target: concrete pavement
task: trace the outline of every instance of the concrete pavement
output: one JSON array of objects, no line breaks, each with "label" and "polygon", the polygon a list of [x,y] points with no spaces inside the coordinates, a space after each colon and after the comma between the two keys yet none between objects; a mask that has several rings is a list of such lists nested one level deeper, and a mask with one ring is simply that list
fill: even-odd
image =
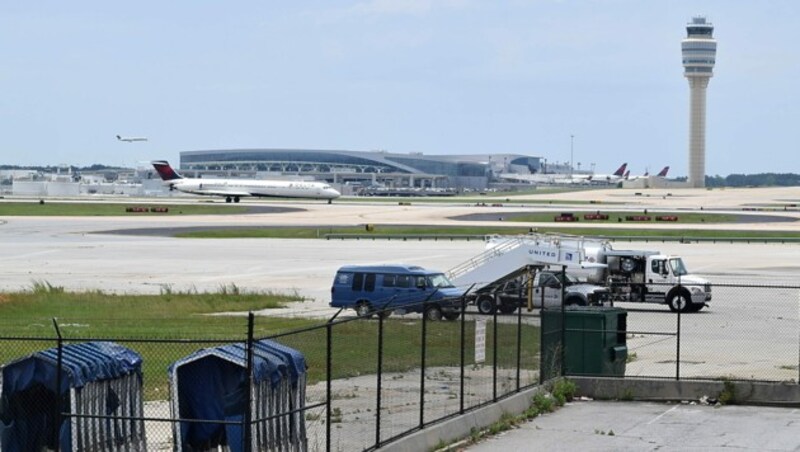
[{"label": "concrete pavement", "polygon": [[639,402],[593,401],[577,401],[566,405],[554,413],[540,416],[516,428],[464,449],[471,452],[544,450],[551,451],[657,451],[661,452],[682,451],[800,451],[800,410],[795,408],[756,407],[752,406],[724,406],[718,407],[696,404],[675,404]]}]

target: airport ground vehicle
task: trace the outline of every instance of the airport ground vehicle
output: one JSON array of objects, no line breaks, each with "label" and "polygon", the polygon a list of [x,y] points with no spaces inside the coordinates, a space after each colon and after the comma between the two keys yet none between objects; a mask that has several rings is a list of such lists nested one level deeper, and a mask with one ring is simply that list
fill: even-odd
[{"label": "airport ground vehicle", "polygon": [[469,261],[451,270],[448,275],[457,286],[471,285],[477,293],[490,292],[525,267],[530,265],[565,269],[568,273],[589,283],[607,288],[611,301],[659,303],[666,304],[674,311],[697,312],[711,301],[711,284],[705,279],[689,273],[680,256],[663,255],[657,251],[631,250],[614,250],[609,242],[605,240],[565,235],[547,234],[531,234],[526,236],[503,237],[493,237],[488,240],[487,250]]},{"label": "airport ground vehicle", "polygon": [[503,313],[513,313],[518,307],[528,306],[532,308],[557,307],[563,304],[584,306],[591,305],[602,305],[610,300],[610,291],[602,286],[582,282],[567,272],[560,270],[554,270],[541,266],[529,266],[526,271],[517,276],[505,279],[498,284],[485,287],[468,297],[474,302],[479,312],[486,314],[492,314],[497,310]]},{"label": "airport ground vehicle", "polygon": [[456,320],[460,314],[462,290],[455,288],[443,272],[425,269],[419,266],[399,265],[348,265],[340,268],[337,272],[332,285],[330,306],[334,307],[353,308],[360,317],[370,317],[374,314],[389,316],[393,311],[398,313],[417,312],[422,313],[430,320]]}]

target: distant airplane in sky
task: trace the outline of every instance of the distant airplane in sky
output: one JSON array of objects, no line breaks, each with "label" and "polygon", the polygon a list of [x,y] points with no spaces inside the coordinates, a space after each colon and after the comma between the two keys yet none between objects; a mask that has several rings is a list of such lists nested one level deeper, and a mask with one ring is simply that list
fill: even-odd
[{"label": "distant airplane in sky", "polygon": [[116,137],[119,141],[128,142],[144,141],[148,141],[149,140],[145,137],[125,137],[118,135],[116,135]]},{"label": "distant airplane in sky", "polygon": [[171,190],[175,189],[183,192],[202,195],[219,196],[225,197],[226,202],[239,202],[241,197],[253,196],[258,197],[295,198],[320,199],[327,200],[330,205],[332,199],[339,198],[340,193],[325,182],[318,182],[278,180],[244,179],[229,178],[225,179],[199,178],[186,178],[181,176],[171,167],[167,161],[153,161],[151,163],[160,176]]}]

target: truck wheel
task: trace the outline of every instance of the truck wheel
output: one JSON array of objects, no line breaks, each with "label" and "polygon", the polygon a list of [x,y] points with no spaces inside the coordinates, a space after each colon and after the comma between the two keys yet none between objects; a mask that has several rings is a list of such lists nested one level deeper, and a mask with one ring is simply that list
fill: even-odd
[{"label": "truck wheel", "polygon": [[579,297],[568,297],[566,300],[565,304],[568,306],[583,306],[586,304],[584,300]]},{"label": "truck wheel", "polygon": [[688,291],[684,290],[680,290],[673,292],[668,301],[669,308],[673,312],[689,312],[689,308],[692,304],[690,300],[690,295]]},{"label": "truck wheel", "polygon": [[440,307],[436,305],[432,305],[427,307],[424,314],[429,321],[439,321],[442,319],[443,315],[442,311]]},{"label": "truck wheel", "polygon": [[355,310],[358,317],[362,317],[368,319],[372,317],[373,313],[370,304],[366,301],[360,301],[356,303]]},{"label": "truck wheel", "polygon": [[510,314],[516,311],[517,310],[517,306],[505,304],[501,304],[499,307],[500,312],[504,314]]},{"label": "truck wheel", "polygon": [[687,312],[693,313],[698,312],[703,309],[706,305],[702,304],[690,303],[687,308]]},{"label": "truck wheel", "polygon": [[477,301],[477,307],[479,312],[486,315],[490,315],[494,314],[496,307],[494,297],[490,295],[484,295],[479,297]]}]

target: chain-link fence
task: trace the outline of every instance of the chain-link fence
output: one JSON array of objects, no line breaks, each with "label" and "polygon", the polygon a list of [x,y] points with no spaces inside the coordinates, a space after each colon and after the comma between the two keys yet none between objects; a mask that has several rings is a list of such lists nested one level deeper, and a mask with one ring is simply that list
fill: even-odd
[{"label": "chain-link fence", "polygon": [[247,326],[226,336],[207,340],[62,337],[54,325],[53,337],[0,337],[0,354],[3,366],[0,376],[0,451],[9,452],[20,450],[210,450],[221,446],[236,450],[372,450],[432,424],[495,401],[559,375],[595,375],[645,378],[750,380],[797,383],[800,379],[800,287],[715,284],[709,306],[692,313],[677,304],[675,313],[664,304],[621,302],[599,308],[563,306],[542,310],[481,313],[463,299],[458,319],[436,321],[419,314],[358,317],[347,311],[319,325],[261,338],[271,318],[251,316]]}]

